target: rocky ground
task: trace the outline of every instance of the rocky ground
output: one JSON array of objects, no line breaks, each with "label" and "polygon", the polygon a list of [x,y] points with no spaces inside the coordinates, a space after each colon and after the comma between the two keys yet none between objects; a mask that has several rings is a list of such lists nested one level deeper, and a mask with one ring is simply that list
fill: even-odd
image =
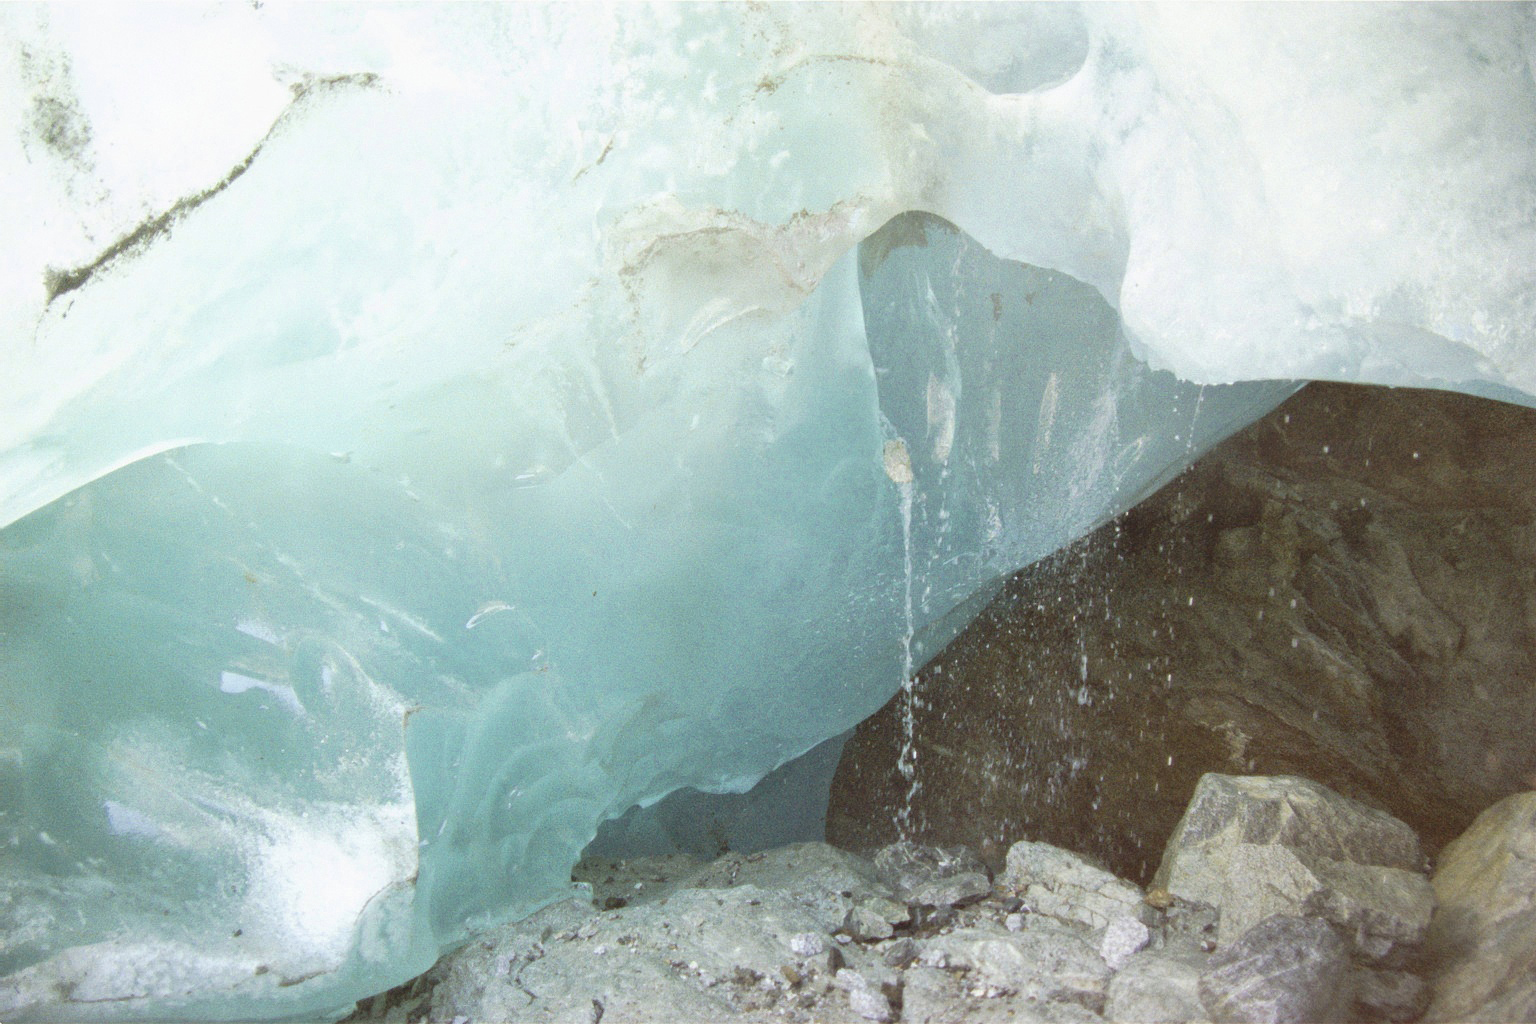
[{"label": "rocky ground", "polygon": [[470,1022],[838,1021],[1293,1021],[1536,1020],[1536,792],[1511,797],[1492,808],[1443,853],[1432,879],[1415,833],[1395,818],[1300,778],[1212,776],[1203,777],[1146,890],[1072,852],[1040,842],[1015,842],[994,874],[973,851],[896,843],[865,857],[814,842],[700,864],[687,857],[582,862],[573,877],[590,888],[591,898],[572,899],[480,937],[408,985],[359,1004],[354,1022]]}]

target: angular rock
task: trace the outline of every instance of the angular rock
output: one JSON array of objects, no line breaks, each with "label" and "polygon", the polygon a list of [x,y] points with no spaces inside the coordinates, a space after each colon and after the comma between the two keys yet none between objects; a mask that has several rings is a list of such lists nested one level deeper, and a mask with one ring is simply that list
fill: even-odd
[{"label": "angular rock", "polygon": [[836,985],[846,992],[851,1009],[862,1018],[886,1024],[895,1018],[890,1001],[883,992],[860,973],[850,969],[842,969],[836,973]]},{"label": "angular rock", "polygon": [[846,961],[839,947],[831,946],[816,954],[811,955],[803,960],[802,964],[805,969],[824,978],[833,978],[845,965]]},{"label": "angular rock", "polygon": [[[893,923],[898,923],[907,919],[908,915],[904,906],[876,898],[859,901],[848,910],[842,923],[837,931],[861,942],[874,941],[890,938],[894,933]],[[891,921],[892,916],[897,918],[896,922]],[[900,907],[899,912],[894,909]]]},{"label": "angular rock", "polygon": [[1192,946],[1143,951],[1132,957],[1109,983],[1105,1014],[1108,1019],[1118,1021],[1154,1021],[1166,1024],[1185,1024],[1207,1020],[1207,1014],[1200,1000],[1199,979],[1209,957]]},{"label": "angular rock", "polygon": [[1424,980],[1413,974],[1403,971],[1384,971],[1357,968],[1355,972],[1355,1020],[1401,1024],[1419,1020],[1428,1009],[1431,993]]},{"label": "angular rock", "polygon": [[975,983],[966,972],[914,965],[907,973],[902,992],[901,1020],[926,1024],[1100,1024],[1104,1019],[1088,1007],[1076,1002],[1033,999],[995,986]]},{"label": "angular rock", "polygon": [[1151,937],[1150,931],[1145,924],[1133,917],[1125,916],[1116,918],[1105,928],[1100,944],[1100,955],[1112,971],[1121,970],[1133,956],[1149,944]]},{"label": "angular rock", "polygon": [[828,947],[825,937],[815,932],[803,932],[791,936],[789,943],[790,949],[795,955],[805,957],[815,956],[826,951]]},{"label": "angular rock", "polygon": [[1152,885],[1181,898],[1218,905],[1225,887],[1232,850],[1243,845],[1278,845],[1300,854],[1357,864],[1421,871],[1424,862],[1417,837],[1407,825],[1385,813],[1344,797],[1312,781],[1292,776],[1233,776],[1208,773],[1201,778],[1185,812],[1169,840]]},{"label": "angular rock", "polygon": [[1424,937],[1434,906],[1434,892],[1423,874],[1390,867],[1356,864],[1298,852],[1286,846],[1236,842],[1227,851],[1221,892],[1217,902],[1220,908],[1219,941],[1224,945],[1235,940],[1260,920],[1273,915],[1317,916],[1339,926],[1352,940],[1352,951],[1370,964],[1403,959]]},{"label": "angular rock", "polygon": [[1073,853],[1045,843],[1022,841],[1013,845],[1008,852],[1003,884],[1017,894],[1031,911],[1063,921],[1082,924],[1093,929],[1103,928],[1119,917],[1140,917],[1150,910],[1144,906],[1141,889]]},{"label": "angular rock", "polygon": [[960,874],[923,883],[907,891],[906,898],[911,903],[923,906],[964,906],[986,897],[992,892],[992,883],[984,872],[966,872]]},{"label": "angular rock", "polygon": [[941,883],[951,879],[981,874],[984,881],[990,882],[985,866],[975,853],[963,846],[943,847],[928,846],[907,841],[900,841],[881,848],[874,856],[873,863],[881,881],[908,902],[924,903],[928,905],[954,905],[960,901],[924,898],[925,894],[942,892]]},{"label": "angular rock", "polygon": [[1354,1002],[1347,945],[1328,924],[1320,919],[1274,916],[1257,924],[1234,943],[1213,954],[1198,982],[1201,1003],[1217,1024],[1281,1024],[1287,1022],[1315,1024],[1347,1020]]},{"label": "angular rock", "polygon": [[818,842],[804,842],[746,855],[733,853],[721,857],[682,881],[681,885],[694,888],[725,888],[745,884],[811,895],[860,892],[890,897],[895,894],[881,880],[869,861],[852,853]]},{"label": "angular rock", "polygon": [[881,950],[881,958],[883,963],[890,967],[899,969],[904,968],[914,961],[918,956],[920,951],[918,945],[912,938],[903,936],[884,945]]},{"label": "angular rock", "polygon": [[977,928],[959,929],[926,941],[922,964],[970,970],[972,980],[981,985],[1008,991],[1026,999],[1073,1003],[1099,1012],[1103,1007],[1111,972],[1078,928],[1038,919],[1028,928],[1017,933]]},{"label": "angular rock", "polygon": [[1430,980],[1433,996],[1426,1020],[1533,1019],[1536,1015],[1536,874],[1536,791],[1506,797],[1483,812],[1466,832],[1443,849],[1433,881],[1439,904],[1426,941],[1426,955],[1433,968]]},{"label": "angular rock", "polygon": [[[1478,975],[1482,1003],[1459,1017],[1468,1021],[1536,1024],[1536,908],[1528,908],[1520,914],[1505,918],[1495,927]],[[1427,1017],[1436,1020],[1448,1019],[1437,1015],[1437,1009],[1433,1007]]]}]

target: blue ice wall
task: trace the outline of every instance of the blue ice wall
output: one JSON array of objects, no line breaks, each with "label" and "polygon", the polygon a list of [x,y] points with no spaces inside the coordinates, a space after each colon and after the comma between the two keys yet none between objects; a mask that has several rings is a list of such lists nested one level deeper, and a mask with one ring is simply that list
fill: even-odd
[{"label": "blue ice wall", "polygon": [[0,215],[7,233],[0,273],[0,695],[0,1018],[309,1018],[407,978],[483,924],[526,913],[568,891],[569,866],[603,822],[682,787],[735,793],[873,711],[980,606],[997,580],[1112,516],[1309,377],[1453,387],[1528,402],[1536,391],[1536,102],[1531,11],[1514,6],[1171,8],[697,5],[595,8],[523,5],[103,9],[14,5],[0,11]]}]

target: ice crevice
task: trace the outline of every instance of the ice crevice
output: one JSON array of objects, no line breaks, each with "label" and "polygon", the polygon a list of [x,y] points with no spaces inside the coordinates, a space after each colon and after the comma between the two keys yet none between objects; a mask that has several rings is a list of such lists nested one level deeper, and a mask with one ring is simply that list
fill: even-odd
[{"label": "ice crevice", "polygon": [[[1529,75],[1532,14],[1524,7],[707,6],[155,8],[155,33],[62,7],[0,12],[0,181],[7,245],[0,267],[0,334],[7,370],[0,429],[0,894],[0,1017],[266,1019],[326,1014],[411,976],[481,926],[530,912],[569,892],[569,868],[601,823],[683,787],[736,792],[876,710],[982,606],[1000,579],[1104,523],[1311,378],[1444,387],[1536,405],[1536,94]],[[68,91],[76,153],[39,143],[36,114]],[[127,64],[118,49],[136,38],[160,59]]]}]

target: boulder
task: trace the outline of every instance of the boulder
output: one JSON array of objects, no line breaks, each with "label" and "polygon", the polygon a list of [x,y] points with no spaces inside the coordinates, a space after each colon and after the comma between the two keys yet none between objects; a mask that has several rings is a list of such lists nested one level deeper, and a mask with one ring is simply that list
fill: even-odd
[{"label": "boulder", "polygon": [[1139,918],[1148,912],[1140,888],[1091,863],[1086,858],[1046,843],[1022,841],[1014,844],[1008,851],[1002,886],[1021,898],[1030,911],[1065,922],[1081,924],[1093,929],[1103,929],[1119,917]]},{"label": "boulder", "polygon": [[1020,932],[982,928],[964,928],[929,939],[919,964],[968,971],[971,982],[981,989],[1017,996],[1025,1001],[1071,1003],[1098,1012],[1104,1008],[1111,972],[1079,929],[1039,919]]},{"label": "boulder", "polygon": [[1357,958],[1371,966],[1403,967],[1422,941],[1434,909],[1434,892],[1423,872],[1418,840],[1410,828],[1390,815],[1345,798],[1309,780],[1293,777],[1238,777],[1206,774],[1169,842],[1153,886],[1178,898],[1210,904],[1220,910],[1219,943],[1228,946],[1259,921],[1274,915],[1321,918],[1339,927]]},{"label": "boulder", "polygon": [[1109,983],[1105,1017],[1115,1021],[1155,1021],[1164,1024],[1191,1024],[1209,1019],[1199,997],[1199,980],[1208,958],[1198,947],[1185,945],[1146,950],[1132,957]]},{"label": "boulder", "polygon": [[1239,940],[1212,955],[1198,982],[1201,1001],[1213,1021],[1252,1024],[1315,1024],[1347,1020],[1353,1007],[1353,989],[1347,945],[1327,923],[1318,919],[1275,915],[1250,928]]},{"label": "boulder", "polygon": [[1536,791],[1506,797],[1483,812],[1466,832],[1443,849],[1433,883],[1439,904],[1426,941],[1427,957],[1433,968],[1430,980],[1433,997],[1425,1019],[1436,1021],[1465,1020],[1536,1021]]},{"label": "boulder", "polygon": [[1222,890],[1216,902],[1220,910],[1218,941],[1226,946],[1259,921],[1275,914],[1320,917],[1340,927],[1351,939],[1353,952],[1368,963],[1400,963],[1418,946],[1428,926],[1434,906],[1434,892],[1424,874],[1397,868],[1357,864],[1298,852],[1284,845],[1235,843],[1226,851]]},{"label": "boulder", "polygon": [[1221,899],[1232,851],[1240,845],[1279,845],[1299,854],[1336,861],[1422,871],[1424,863],[1417,836],[1410,827],[1390,815],[1340,795],[1315,782],[1295,776],[1235,776],[1207,773],[1200,780],[1185,812],[1169,840],[1152,885],[1185,899],[1217,905]]}]

